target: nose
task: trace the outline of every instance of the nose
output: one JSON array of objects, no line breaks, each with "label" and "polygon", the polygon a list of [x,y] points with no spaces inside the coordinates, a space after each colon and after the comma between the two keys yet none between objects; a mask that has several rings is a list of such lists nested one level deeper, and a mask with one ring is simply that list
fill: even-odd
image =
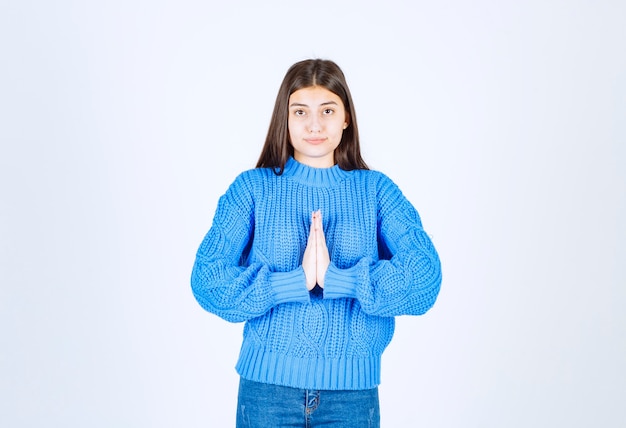
[{"label": "nose", "polygon": [[309,126],[309,132],[312,133],[320,132],[321,130],[321,125],[320,121],[318,117],[314,115],[312,115],[310,119]]}]

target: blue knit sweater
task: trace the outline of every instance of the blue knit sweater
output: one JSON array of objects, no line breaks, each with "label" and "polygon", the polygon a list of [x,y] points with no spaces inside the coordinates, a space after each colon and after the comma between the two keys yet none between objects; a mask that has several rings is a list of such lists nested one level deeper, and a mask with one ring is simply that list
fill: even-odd
[{"label": "blue knit sweater", "polygon": [[[356,390],[373,388],[379,384],[381,355],[391,339],[394,331],[394,316],[406,314],[417,315],[425,313],[435,302],[441,282],[440,262],[436,250],[422,227],[418,213],[392,181],[380,172],[365,170],[344,171],[337,166],[325,169],[312,168],[290,158],[280,177],[267,168],[253,169],[240,174],[219,201],[212,226],[198,249],[191,280],[194,295],[203,308],[231,322],[245,322],[243,342],[236,369],[242,377],[254,381],[308,389]],[[301,261],[307,243],[312,211],[322,211],[323,227],[331,261],[324,280],[325,288],[307,291]]]}]

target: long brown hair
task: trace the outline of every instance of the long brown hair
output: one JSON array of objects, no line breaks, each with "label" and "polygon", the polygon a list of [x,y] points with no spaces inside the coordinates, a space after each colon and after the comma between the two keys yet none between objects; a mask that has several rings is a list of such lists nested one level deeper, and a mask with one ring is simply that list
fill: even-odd
[{"label": "long brown hair", "polygon": [[315,59],[309,59],[297,63],[291,66],[287,72],[279,89],[265,142],[256,167],[267,167],[272,168],[276,174],[281,175],[287,161],[294,153],[289,137],[288,126],[288,104],[290,95],[296,91],[304,88],[316,86],[322,87],[334,93],[342,100],[348,120],[348,127],[344,130],[340,144],[335,150],[334,155],[335,162],[342,170],[369,169],[361,156],[358,130],[355,111],[349,89],[342,71],[335,63],[329,60]]}]

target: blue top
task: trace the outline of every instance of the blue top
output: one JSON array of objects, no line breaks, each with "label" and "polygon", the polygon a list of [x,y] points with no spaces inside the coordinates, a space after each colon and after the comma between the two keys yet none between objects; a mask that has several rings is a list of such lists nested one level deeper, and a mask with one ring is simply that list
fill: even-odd
[{"label": "blue top", "polygon": [[[394,315],[422,315],[434,304],[440,288],[441,272],[438,255],[429,237],[423,229],[418,213],[393,182],[382,173],[370,170],[344,171],[337,166],[319,169],[307,166],[290,158],[280,177],[268,168],[257,168],[240,174],[219,201],[212,226],[198,249],[191,280],[194,295],[203,308],[231,322],[245,322],[243,342],[236,369],[241,376],[250,380],[306,389],[356,390],[373,388],[379,384],[381,355],[394,333]],[[312,212],[319,209],[322,213],[323,227],[331,261],[324,280],[325,288],[308,292],[301,263],[308,237]]]}]

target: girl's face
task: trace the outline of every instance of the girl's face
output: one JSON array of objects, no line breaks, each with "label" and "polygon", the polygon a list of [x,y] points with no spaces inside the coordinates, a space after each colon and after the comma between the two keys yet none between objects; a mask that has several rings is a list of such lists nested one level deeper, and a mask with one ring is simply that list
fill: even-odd
[{"label": "girl's face", "polygon": [[323,87],[313,86],[294,91],[289,98],[289,107],[288,126],[290,141],[294,150],[294,157],[297,161],[306,165],[318,168],[326,168],[334,166],[334,152],[341,140],[344,129],[348,127],[348,120],[343,103],[337,95]]}]

